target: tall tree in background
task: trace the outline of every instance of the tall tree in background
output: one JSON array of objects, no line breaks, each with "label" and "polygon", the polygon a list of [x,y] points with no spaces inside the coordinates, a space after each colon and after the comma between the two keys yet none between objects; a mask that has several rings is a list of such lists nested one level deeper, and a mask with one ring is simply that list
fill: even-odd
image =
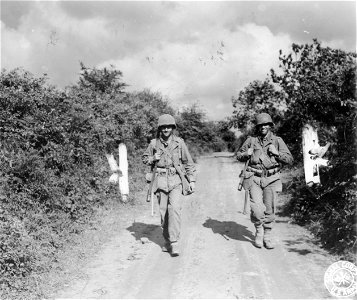
[{"label": "tall tree in background", "polygon": [[274,118],[274,122],[278,124],[287,109],[286,98],[285,93],[275,87],[268,78],[264,81],[255,80],[241,91],[239,93],[237,97],[233,97],[232,101],[234,109],[232,121],[235,127],[246,133],[250,131],[253,126],[252,121],[254,118],[255,114],[262,112],[267,112]]},{"label": "tall tree in background", "polygon": [[90,88],[94,91],[98,92],[107,93],[115,92],[124,93],[124,88],[128,85],[122,81],[123,75],[121,71],[116,69],[112,64],[109,69],[105,67],[101,69],[93,68],[89,68],[85,66],[83,62],[80,62],[81,71],[79,80],[78,85],[85,88]]},{"label": "tall tree in background", "polygon": [[157,118],[161,113],[173,113],[173,108],[171,108],[169,101],[163,97],[160,93],[155,93],[148,90],[130,93],[125,92],[125,89],[128,85],[122,81],[122,72],[113,67],[100,69],[94,68],[88,68],[81,62],[81,72],[78,84],[67,89],[68,93],[77,105],[76,106],[81,112],[91,123],[93,127],[93,137],[104,149],[113,151],[116,141],[122,141],[126,143],[130,155],[135,155],[135,152],[140,150],[146,147],[147,140],[155,134]]},{"label": "tall tree in background", "polygon": [[[306,122],[312,123],[319,128],[323,139],[328,140],[337,144],[345,149],[351,146],[353,143],[356,124],[356,53],[347,53],[341,50],[324,47],[315,39],[312,44],[300,45],[292,44],[292,53],[285,55],[280,51],[279,57],[281,70],[279,74],[271,69],[271,77],[274,83],[278,84],[284,91],[287,95],[286,101],[288,107],[284,119],[285,131],[290,132],[302,127]],[[287,137],[289,143],[300,143],[300,136],[295,137],[291,135]]]},{"label": "tall tree in background", "polygon": [[227,126],[223,126],[224,121],[219,122],[209,121],[207,119],[206,113],[200,108],[198,104],[194,104],[185,108],[177,115],[177,124],[179,136],[185,139],[193,152],[194,156],[206,152],[232,150],[228,148],[235,142],[235,137],[233,133],[229,133],[228,121]]}]

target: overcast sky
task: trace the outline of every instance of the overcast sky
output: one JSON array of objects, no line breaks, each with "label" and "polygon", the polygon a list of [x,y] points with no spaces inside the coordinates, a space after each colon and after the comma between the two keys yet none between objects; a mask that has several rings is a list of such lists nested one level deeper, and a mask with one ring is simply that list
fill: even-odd
[{"label": "overcast sky", "polygon": [[9,70],[20,66],[38,76],[47,73],[51,83],[61,88],[77,82],[81,61],[88,67],[108,67],[112,64],[123,73],[123,81],[131,86],[126,91],[139,91],[145,88],[160,92],[169,99],[176,108],[198,102],[210,119],[217,120],[231,115],[233,110],[231,98],[253,80],[264,80],[271,68],[278,69],[278,53],[281,48],[285,54],[290,51],[292,43],[311,43],[313,38],[317,38],[323,45],[348,51],[356,52],[356,1],[350,1],[221,1],[197,1],[191,2],[154,1],[1,1],[1,67]]}]

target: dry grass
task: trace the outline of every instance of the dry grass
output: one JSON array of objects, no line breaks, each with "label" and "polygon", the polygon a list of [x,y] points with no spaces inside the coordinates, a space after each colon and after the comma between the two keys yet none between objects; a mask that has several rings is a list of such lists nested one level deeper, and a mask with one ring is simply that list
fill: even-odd
[{"label": "dry grass", "polygon": [[57,292],[69,285],[75,280],[86,278],[86,274],[82,271],[88,262],[100,249],[106,243],[122,229],[126,220],[126,216],[133,210],[139,210],[143,208],[139,205],[135,206],[131,203],[124,204],[114,201],[111,204],[98,210],[96,217],[92,220],[91,225],[80,234],[74,237],[69,244],[67,244],[59,254],[57,262],[53,266],[48,274],[42,274],[39,284],[41,289],[41,293],[46,298],[51,298],[55,297]]}]

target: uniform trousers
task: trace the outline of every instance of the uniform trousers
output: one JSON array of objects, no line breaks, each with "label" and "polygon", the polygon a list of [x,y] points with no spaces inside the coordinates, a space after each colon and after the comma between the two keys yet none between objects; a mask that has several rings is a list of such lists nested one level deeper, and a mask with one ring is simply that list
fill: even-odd
[{"label": "uniform trousers", "polygon": [[168,241],[172,243],[178,241],[180,237],[181,225],[181,221],[182,201],[181,197],[182,191],[182,185],[180,184],[175,187],[171,190],[167,192],[159,189],[158,191],[159,195],[159,207],[161,219],[161,226],[163,230],[163,237]]},{"label": "uniform trousers", "polygon": [[282,184],[280,178],[274,181],[269,183],[268,185],[262,184],[262,178],[257,176],[253,176],[249,190],[250,201],[251,211],[251,221],[257,226],[263,225],[264,228],[268,229],[272,229],[275,218],[275,207],[277,200],[278,196],[278,192],[280,192]]}]

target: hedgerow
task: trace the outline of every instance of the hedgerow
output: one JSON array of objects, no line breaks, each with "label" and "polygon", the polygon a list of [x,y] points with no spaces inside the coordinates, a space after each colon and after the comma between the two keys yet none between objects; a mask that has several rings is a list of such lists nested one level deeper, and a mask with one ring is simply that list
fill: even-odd
[{"label": "hedgerow", "polygon": [[1,278],[0,282],[2,297],[14,295],[18,297],[31,291],[34,298],[42,296],[36,288],[43,273],[49,268],[56,252],[71,234],[80,232],[82,227],[90,218],[96,206],[100,205],[113,194],[104,180],[109,175],[102,159],[102,146],[92,137],[97,129],[95,121],[84,107],[73,101],[68,94],[46,84],[46,78],[35,78],[28,72],[19,69],[9,72],[2,72],[0,86],[0,124],[1,144],[0,148],[1,162],[1,184],[0,188],[1,198],[0,208],[2,213],[0,219],[1,224],[0,245],[1,249],[0,264]]}]

